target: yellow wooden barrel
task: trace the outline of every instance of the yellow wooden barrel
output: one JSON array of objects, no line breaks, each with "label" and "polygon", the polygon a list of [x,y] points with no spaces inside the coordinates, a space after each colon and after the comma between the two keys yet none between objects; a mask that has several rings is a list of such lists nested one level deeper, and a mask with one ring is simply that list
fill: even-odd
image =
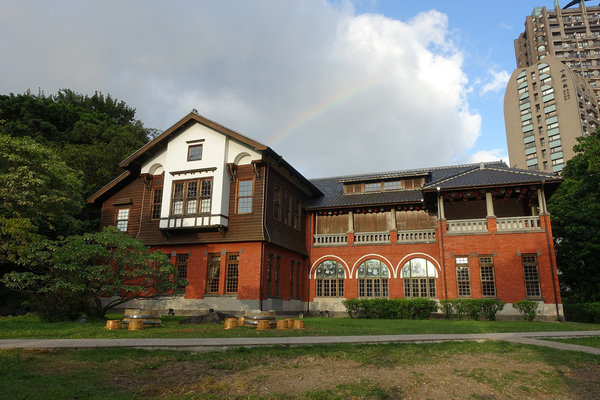
[{"label": "yellow wooden barrel", "polygon": [[227,329],[232,329],[237,327],[238,325],[238,319],[236,318],[226,318],[224,328]]},{"label": "yellow wooden barrel", "polygon": [[121,329],[121,321],[119,320],[107,320],[106,323],[106,329],[109,330],[117,330]]},{"label": "yellow wooden barrel", "polygon": [[144,320],[138,319],[134,319],[130,321],[128,325],[128,330],[142,330],[144,326],[143,321]]},{"label": "yellow wooden barrel", "polygon": [[268,320],[258,320],[256,325],[256,329],[259,330],[269,330],[270,328],[270,321]]},{"label": "yellow wooden barrel", "polygon": [[288,325],[288,320],[286,319],[280,319],[282,320],[277,320],[276,325],[276,329],[281,330],[287,330],[289,326]]},{"label": "yellow wooden barrel", "polygon": [[305,323],[304,325],[304,320],[294,320],[293,323],[293,329],[304,329]]}]

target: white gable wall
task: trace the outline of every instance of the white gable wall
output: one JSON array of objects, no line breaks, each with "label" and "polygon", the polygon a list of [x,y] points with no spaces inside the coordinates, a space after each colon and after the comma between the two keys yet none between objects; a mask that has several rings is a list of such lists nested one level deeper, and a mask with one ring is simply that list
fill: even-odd
[{"label": "white gable wall", "polygon": [[[212,177],[213,183],[211,214],[228,216],[229,205],[230,178],[225,164],[237,161],[241,164],[248,164],[253,160],[258,160],[262,158],[261,154],[250,147],[230,137],[198,123],[196,123],[178,134],[171,137],[166,148],[143,164],[140,173],[151,173],[155,171],[161,171],[160,165],[164,171],[164,179],[161,218],[169,217],[171,206],[170,202],[173,181]],[[201,160],[187,161],[188,146],[202,143],[203,147]],[[172,175],[172,172],[196,170],[206,168],[217,168],[213,171],[187,173]],[[200,142],[188,143],[188,141],[204,140]]]}]

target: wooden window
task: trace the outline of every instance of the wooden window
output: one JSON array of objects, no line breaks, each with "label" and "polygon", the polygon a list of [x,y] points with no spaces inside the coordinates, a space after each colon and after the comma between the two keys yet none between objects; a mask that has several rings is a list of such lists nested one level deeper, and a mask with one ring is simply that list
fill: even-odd
[{"label": "wooden window", "polygon": [[281,198],[282,194],[280,185],[275,184],[274,186],[273,203],[273,215],[276,220],[281,220]]},{"label": "wooden window", "polygon": [[290,265],[290,298],[294,297],[294,271],[295,261],[293,260],[291,260]]},{"label": "wooden window", "polygon": [[[177,254],[176,257],[176,261],[177,277],[180,279],[187,279],[188,261],[188,254]],[[177,289],[185,291],[185,284],[180,286]]]},{"label": "wooden window", "polygon": [[239,253],[227,253],[227,266],[226,270],[225,291],[226,294],[232,294],[237,293],[238,289],[239,271]]},{"label": "wooden window", "polygon": [[339,262],[331,260],[326,260],[319,264],[316,269],[316,296],[323,297],[344,297],[344,280],[345,276],[344,269]]},{"label": "wooden window", "polygon": [[130,212],[129,208],[121,208],[117,210],[116,225],[119,230],[123,232],[127,232],[128,228],[129,210]]},{"label": "wooden window", "polygon": [[212,185],[212,178],[199,179],[173,182],[171,215],[186,215],[209,214],[211,209]]},{"label": "wooden window", "polygon": [[267,269],[267,297],[271,296],[272,290],[272,280],[273,254],[268,254]]},{"label": "wooden window", "polygon": [[194,161],[203,159],[202,158],[203,146],[202,144],[198,144],[196,145],[190,145],[188,148],[188,155],[187,160],[190,161]]},{"label": "wooden window", "polygon": [[369,259],[360,264],[358,271],[359,297],[388,297],[388,289],[389,271],[385,264],[376,259]]},{"label": "wooden window", "polygon": [[414,258],[405,263],[401,271],[401,275],[404,285],[404,297],[423,297],[436,298],[436,278],[438,277],[437,270],[431,262],[422,258]]},{"label": "wooden window", "polygon": [[539,281],[539,275],[537,257],[536,255],[523,255],[522,260],[524,272],[524,281],[525,285],[526,297],[532,297],[537,298],[541,297],[541,293]]},{"label": "wooden window", "polygon": [[469,271],[468,258],[466,257],[455,257],[456,268],[457,284],[458,297],[470,297],[471,295],[470,275]]},{"label": "wooden window", "polygon": [[253,184],[253,180],[240,180],[238,183],[238,205],[237,210],[238,214],[246,214],[252,212],[252,206]]},{"label": "wooden window", "polygon": [[280,292],[280,272],[281,256],[276,257],[275,276],[275,289],[274,296],[279,296]]},{"label": "wooden window", "polygon": [[283,194],[283,222],[288,225],[290,225],[291,201],[291,197],[290,195],[286,190]]},{"label": "wooden window", "polygon": [[380,182],[374,182],[370,183],[365,183],[364,188],[364,192],[377,192],[382,190],[382,183]]},{"label": "wooden window", "polygon": [[220,262],[221,258],[219,253],[208,253],[207,278],[207,285],[206,292],[210,294],[215,294],[219,292],[220,266]]},{"label": "wooden window", "polygon": [[388,181],[384,182],[384,190],[387,191],[394,190],[398,190],[402,189],[402,182],[398,180],[396,181]]},{"label": "wooden window", "polygon": [[152,205],[151,218],[154,219],[159,219],[161,214],[162,196],[162,188],[158,189],[154,189],[153,192],[152,201]]},{"label": "wooden window", "polygon": [[493,262],[493,258],[490,256],[479,257],[480,272],[481,278],[481,283],[482,297],[496,297],[495,278]]},{"label": "wooden window", "polygon": [[301,228],[301,211],[302,213],[301,201],[298,199],[295,200],[294,214],[294,218],[293,225],[295,229],[300,230]]},{"label": "wooden window", "polygon": [[301,263],[299,262],[297,262],[296,269],[296,275],[297,273],[296,282],[296,295],[299,299],[301,297],[300,292],[300,286],[301,268]]},{"label": "wooden window", "polygon": [[363,185],[360,183],[356,183],[352,184],[344,184],[343,189],[343,193],[346,194],[360,193],[364,190],[362,190]]}]

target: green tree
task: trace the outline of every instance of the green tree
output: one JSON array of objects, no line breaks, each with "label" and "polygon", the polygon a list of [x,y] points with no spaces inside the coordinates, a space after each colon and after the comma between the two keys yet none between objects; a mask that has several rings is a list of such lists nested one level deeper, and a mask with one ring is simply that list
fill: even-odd
[{"label": "green tree", "polygon": [[23,252],[24,246],[41,237],[54,238],[76,232],[80,222],[74,217],[83,207],[82,186],[79,173],[68,167],[52,150],[41,145],[29,138],[16,138],[0,133],[0,196],[0,264],[15,263]]},{"label": "green tree", "polygon": [[97,92],[91,96],[78,94],[65,88],[55,95],[47,96],[42,93],[35,95],[28,93],[16,95],[0,95],[0,132],[16,137],[29,137],[43,145],[52,148],[65,162],[70,167],[81,172],[84,185],[84,196],[89,196],[123,171],[118,167],[118,163],[147,142],[149,130],[143,127],[142,123],[135,119],[135,110],[123,102]]},{"label": "green tree", "polygon": [[27,252],[19,261],[25,271],[7,273],[1,281],[9,288],[31,294],[42,317],[51,321],[76,318],[84,312],[89,316],[102,317],[110,309],[132,299],[162,296],[173,294],[188,282],[177,278],[177,271],[166,254],[158,251],[152,252],[138,240],[134,239],[110,226],[100,232],[68,237],[57,241],[43,240],[32,243]]},{"label": "green tree", "polygon": [[568,302],[593,301],[600,301],[600,136],[598,134],[578,139],[579,143],[574,148],[576,156],[569,160],[563,172],[564,180],[557,191],[549,201],[548,207],[552,215],[552,228],[555,239],[555,243],[562,295]]}]

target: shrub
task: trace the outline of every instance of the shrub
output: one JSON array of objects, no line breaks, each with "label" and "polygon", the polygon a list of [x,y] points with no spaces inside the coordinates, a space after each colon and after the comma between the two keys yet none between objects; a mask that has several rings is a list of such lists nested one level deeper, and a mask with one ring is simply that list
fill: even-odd
[{"label": "shrub", "polygon": [[568,303],[563,305],[566,320],[574,322],[593,323],[600,323],[600,305],[599,301],[594,303],[578,303],[570,304]]},{"label": "shrub", "polygon": [[481,315],[488,320],[495,320],[496,314],[504,308],[505,303],[495,299],[444,299],[439,301],[442,309],[447,319],[461,319],[465,317],[475,320],[479,319]]},{"label": "shrub", "polygon": [[409,299],[395,299],[377,298],[375,299],[348,299],[343,301],[349,316],[352,318],[367,318],[390,319],[425,319],[429,318],[430,314],[437,311],[437,301],[425,298]]},{"label": "shrub", "polygon": [[513,307],[522,315],[524,320],[532,321],[536,318],[539,308],[539,303],[535,301],[527,300],[522,300],[513,303]]}]

